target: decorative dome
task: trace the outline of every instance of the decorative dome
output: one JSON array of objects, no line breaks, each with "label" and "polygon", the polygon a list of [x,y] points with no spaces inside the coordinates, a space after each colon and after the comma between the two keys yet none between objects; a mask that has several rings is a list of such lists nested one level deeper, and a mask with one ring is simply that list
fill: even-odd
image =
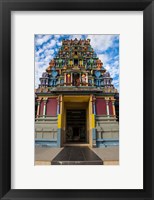
[{"label": "decorative dome", "polygon": [[42,74],[42,78],[47,78],[48,77],[48,73],[47,72],[43,72]]},{"label": "decorative dome", "polygon": [[107,71],[104,75],[104,77],[110,77],[110,73],[108,72]]}]

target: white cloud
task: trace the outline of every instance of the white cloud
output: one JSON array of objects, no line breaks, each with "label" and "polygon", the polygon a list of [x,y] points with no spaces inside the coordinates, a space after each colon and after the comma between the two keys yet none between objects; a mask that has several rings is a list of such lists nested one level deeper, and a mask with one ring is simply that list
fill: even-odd
[{"label": "white cloud", "polygon": [[46,69],[48,67],[47,63],[43,62],[35,62],[35,88],[37,88],[40,83],[39,79],[42,75],[42,74]]},{"label": "white cloud", "polygon": [[117,85],[118,83],[119,85],[119,80],[113,80],[113,84]]},{"label": "white cloud", "polygon": [[83,39],[82,35],[70,35],[69,39],[75,40],[73,39],[77,38],[78,40]]},{"label": "white cloud", "polygon": [[109,61],[109,57],[108,54],[97,54],[97,57],[103,62],[103,66]]},{"label": "white cloud", "polygon": [[55,40],[56,39],[58,39],[62,36],[58,35],[54,35]]},{"label": "white cloud", "polygon": [[41,45],[49,40],[52,36],[50,35],[46,35],[42,37],[40,36],[36,38],[35,39],[35,44],[37,45]]},{"label": "white cloud", "polygon": [[38,34],[36,35],[35,36],[35,37],[40,39],[41,38],[44,36],[42,34]]},{"label": "white cloud", "polygon": [[39,57],[42,59],[44,59],[45,55],[43,54]]},{"label": "white cloud", "polygon": [[105,67],[106,70],[110,72],[111,68],[109,64],[108,63]]},{"label": "white cloud", "polygon": [[110,73],[111,78],[113,78],[112,84],[116,87],[115,88],[119,90],[119,60],[118,56],[114,56],[116,57],[112,58],[112,62],[108,63],[104,66],[106,70]]},{"label": "white cloud", "polygon": [[53,59],[53,55],[49,55],[45,57],[44,62],[47,62],[49,65],[49,62]]},{"label": "white cloud", "polygon": [[46,49],[44,52],[45,57],[46,56],[53,55],[54,54],[54,50],[52,49]]},{"label": "white cloud", "polygon": [[112,83],[119,92],[119,77],[117,80],[113,80]]},{"label": "white cloud", "polygon": [[55,46],[56,42],[55,40],[51,40],[49,44],[50,46],[50,48],[54,46]]},{"label": "white cloud", "polygon": [[38,51],[35,51],[35,55],[38,56],[43,52],[43,49],[40,48]]},{"label": "white cloud", "polygon": [[50,40],[49,42],[43,45],[43,50],[49,49],[50,48],[54,48],[55,44],[56,46],[56,41],[54,40]]},{"label": "white cloud", "polygon": [[119,78],[119,63],[120,62],[116,61],[111,64],[106,66],[105,69],[110,72],[110,74],[113,79],[118,76]]},{"label": "white cloud", "polygon": [[57,44],[59,47],[62,46],[62,42],[57,42]]},{"label": "white cloud", "polygon": [[116,36],[114,35],[88,35],[87,38],[88,38],[92,41],[90,42],[92,47],[93,47],[95,51],[104,51],[108,49],[108,48],[113,46],[113,42]]}]

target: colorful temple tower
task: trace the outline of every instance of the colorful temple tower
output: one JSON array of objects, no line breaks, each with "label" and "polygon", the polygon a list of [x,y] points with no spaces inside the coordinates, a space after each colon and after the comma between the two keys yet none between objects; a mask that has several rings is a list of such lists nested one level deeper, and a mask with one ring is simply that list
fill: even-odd
[{"label": "colorful temple tower", "polygon": [[56,57],[52,60],[40,79],[40,86],[35,90],[36,104],[35,137],[35,144],[55,147],[74,145],[85,145],[92,147],[105,147],[119,144],[119,125],[117,121],[115,105],[115,96],[119,94],[112,83],[112,79],[109,72],[103,67],[103,63],[99,59],[90,44],[90,39],[84,40],[63,40],[62,45]]}]

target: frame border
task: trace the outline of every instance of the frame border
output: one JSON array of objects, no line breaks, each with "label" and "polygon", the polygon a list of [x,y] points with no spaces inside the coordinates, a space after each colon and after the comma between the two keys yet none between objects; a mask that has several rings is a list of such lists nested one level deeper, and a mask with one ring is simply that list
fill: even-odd
[{"label": "frame border", "polygon": [[[102,199],[114,199],[121,198],[125,200],[130,198],[134,200],[137,198],[150,200],[154,199],[154,194],[153,190],[154,186],[154,148],[151,143],[154,143],[154,123],[151,122],[154,120],[154,108],[153,104],[154,100],[154,56],[152,56],[154,43],[154,27],[153,23],[154,17],[154,2],[151,0],[73,0],[75,1],[67,0],[0,0],[0,74],[0,198],[3,199],[45,199],[65,199],[69,198],[74,199]],[[144,110],[143,108],[144,116],[144,121],[143,130],[144,134],[143,155],[144,165],[143,163],[144,190],[119,190],[78,190],[26,190],[12,190],[11,187],[11,11],[53,11],[55,10],[65,10],[99,11],[143,11],[143,18],[144,28],[143,32],[144,36],[144,86],[143,85],[144,93]]]}]

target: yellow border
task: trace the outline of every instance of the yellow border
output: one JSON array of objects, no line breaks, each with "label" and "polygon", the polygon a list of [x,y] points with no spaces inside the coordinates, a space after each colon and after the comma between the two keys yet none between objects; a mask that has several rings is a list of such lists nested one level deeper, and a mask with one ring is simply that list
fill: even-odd
[{"label": "yellow border", "polygon": [[62,115],[60,114],[58,114],[58,128],[61,128],[62,122],[61,124],[62,120]]}]

